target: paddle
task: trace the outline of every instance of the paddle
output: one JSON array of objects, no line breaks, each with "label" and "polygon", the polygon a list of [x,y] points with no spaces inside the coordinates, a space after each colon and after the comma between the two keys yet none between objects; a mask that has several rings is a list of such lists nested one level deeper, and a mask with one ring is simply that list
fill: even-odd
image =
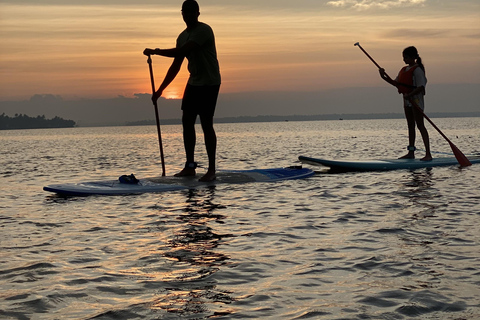
[{"label": "paddle", "polygon": [[[166,176],[165,169],[163,147],[161,135],[159,116],[157,102],[156,100],[153,102],[154,106],[156,119],[157,131],[158,135],[160,152],[162,169],[162,176]],[[147,61],[149,65],[150,79],[151,79],[152,93],[153,94],[156,92],[153,73],[152,60],[150,55],[148,55],[148,57]]]},{"label": "paddle", "polygon": [[[424,117],[441,135],[449,144],[457,160],[462,167],[470,166],[472,164],[471,163],[465,155],[449,140],[446,136],[431,120],[423,111],[413,99],[409,99],[409,100],[416,109],[421,112]],[[360,42],[358,42],[354,44],[354,46],[358,46],[365,54],[378,68],[378,69],[382,69],[370,55],[363,49],[359,43]]]}]

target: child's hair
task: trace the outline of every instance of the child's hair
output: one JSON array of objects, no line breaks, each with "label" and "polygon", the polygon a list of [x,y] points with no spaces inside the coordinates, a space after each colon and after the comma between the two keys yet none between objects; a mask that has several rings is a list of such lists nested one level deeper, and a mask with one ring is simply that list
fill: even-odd
[{"label": "child's hair", "polygon": [[403,54],[409,57],[414,58],[419,66],[424,72],[425,74],[425,68],[422,62],[422,60],[418,53],[418,50],[413,46],[409,46],[403,50]]}]

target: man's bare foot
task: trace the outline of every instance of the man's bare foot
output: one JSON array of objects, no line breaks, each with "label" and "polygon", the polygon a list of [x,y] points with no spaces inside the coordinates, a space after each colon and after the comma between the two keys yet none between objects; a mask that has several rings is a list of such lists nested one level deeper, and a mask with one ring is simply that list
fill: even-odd
[{"label": "man's bare foot", "polygon": [[194,168],[184,168],[179,172],[175,174],[174,173],[174,177],[182,177],[195,176],[196,174],[196,172]]},{"label": "man's bare foot", "polygon": [[412,152],[410,152],[405,155],[397,159],[415,159],[414,153]]},{"label": "man's bare foot", "polygon": [[215,172],[206,171],[208,172],[198,180],[201,182],[210,182],[216,180],[216,176]]},{"label": "man's bare foot", "polygon": [[431,155],[427,155],[421,159],[419,160],[424,161],[432,161],[432,159],[433,159]]}]

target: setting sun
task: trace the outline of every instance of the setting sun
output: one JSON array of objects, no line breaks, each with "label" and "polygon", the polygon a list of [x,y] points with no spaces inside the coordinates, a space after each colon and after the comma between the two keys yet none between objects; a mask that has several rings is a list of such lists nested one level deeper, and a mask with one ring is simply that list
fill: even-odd
[{"label": "setting sun", "polygon": [[183,95],[183,88],[167,88],[164,93],[163,96],[164,98],[169,99],[181,99]]}]

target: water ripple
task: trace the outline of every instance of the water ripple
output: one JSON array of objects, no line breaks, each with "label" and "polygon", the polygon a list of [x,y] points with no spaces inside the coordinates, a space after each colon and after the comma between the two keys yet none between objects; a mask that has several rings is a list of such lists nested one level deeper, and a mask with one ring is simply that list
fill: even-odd
[{"label": "water ripple", "polygon": [[[106,179],[133,172],[140,177],[160,175],[155,127],[85,128],[16,131],[0,136],[0,140],[13,147],[13,154],[0,156],[2,182],[0,196],[0,249],[0,318],[5,319],[324,319],[480,319],[480,276],[478,212],[480,167],[365,173],[331,174],[321,170],[311,179],[283,182],[217,186],[213,188],[119,197],[61,197],[44,194],[40,189],[46,183]],[[396,157],[399,150],[393,146],[405,144],[404,123],[399,120],[327,121],[219,125],[219,167],[245,169],[292,165],[299,154],[338,158]],[[184,163],[180,126],[165,126],[165,148],[169,174],[179,170]],[[447,125],[460,140],[467,135],[474,145],[480,145],[478,133],[479,121],[476,117],[465,124],[462,119],[437,119],[440,125]],[[441,147],[446,142],[432,134],[432,146]],[[200,144],[196,155],[202,162],[207,158]]]}]

